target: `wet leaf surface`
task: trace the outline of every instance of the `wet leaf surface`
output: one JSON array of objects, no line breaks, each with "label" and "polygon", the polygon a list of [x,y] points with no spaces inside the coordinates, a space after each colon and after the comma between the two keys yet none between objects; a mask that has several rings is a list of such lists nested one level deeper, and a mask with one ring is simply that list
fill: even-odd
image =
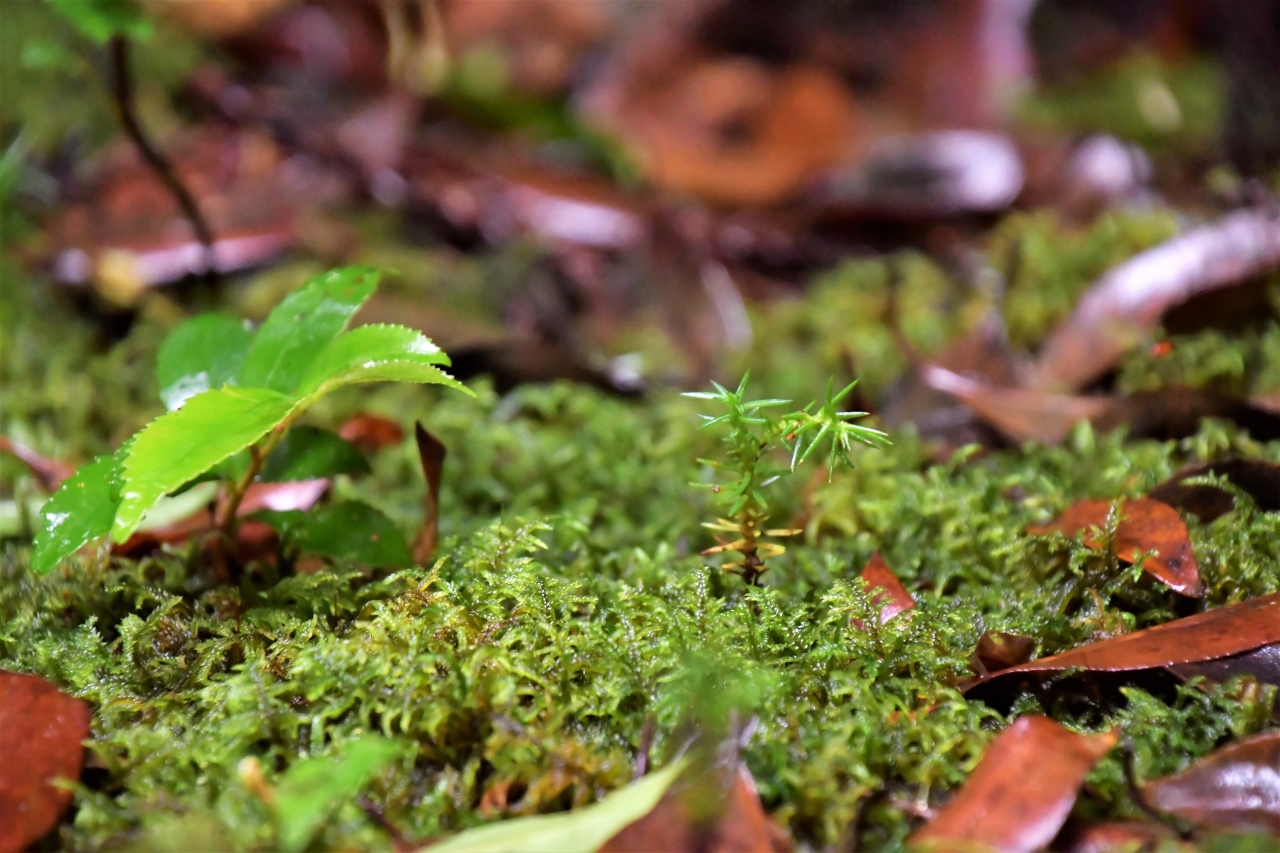
[{"label": "wet leaf surface", "polygon": [[[1186,525],[1177,511],[1168,505],[1150,498],[1123,501],[1118,510],[1122,516],[1116,529],[1113,545],[1117,557],[1128,562],[1137,562],[1146,552],[1153,552],[1142,561],[1143,569],[1179,593],[1198,598],[1204,594]],[[1105,528],[1114,504],[1108,500],[1084,500],[1076,503],[1049,524],[1028,526],[1028,532],[1035,535],[1058,532],[1068,536],[1083,534],[1082,541],[1091,548],[1099,548],[1103,546],[1093,530]]]},{"label": "wet leaf surface", "polygon": [[1084,294],[1070,318],[1048,339],[1034,369],[1033,387],[1049,390],[1077,390],[1113,368],[1122,354],[1152,332],[1166,311],[1198,294],[1235,284],[1267,272],[1280,265],[1280,219],[1270,210],[1242,210],[1184,233],[1163,244],[1138,255],[1107,272]]},{"label": "wet leaf surface", "polygon": [[1268,732],[1220,748],[1176,775],[1150,781],[1143,786],[1142,793],[1149,805],[1161,811],[1189,821],[1198,827],[1247,831],[1258,830],[1280,834],[1280,733]]},{"label": "wet leaf surface", "polygon": [[57,779],[79,781],[84,751],[82,743],[89,735],[91,712],[87,704],[61,692],[51,683],[36,676],[0,671],[0,754],[5,758],[0,764],[0,852],[18,853],[46,834],[55,824],[72,799],[72,791],[53,787],[49,783]]},{"label": "wet leaf surface", "polygon": [[1133,672],[1214,661],[1249,652],[1280,642],[1280,594],[1271,594],[1085,645],[1054,655],[1004,669],[964,686],[964,692],[976,698],[990,697],[994,687],[1016,688],[1020,684],[1035,684],[1053,675],[1076,669],[1092,672]]},{"label": "wet leaf surface", "polygon": [[43,524],[36,535],[32,557],[32,569],[39,573],[48,573],[61,561],[89,542],[110,532],[120,503],[120,464],[116,456],[103,456],[83,466],[67,479],[42,507],[41,514]]},{"label": "wet leaf surface", "polygon": [[908,842],[921,850],[991,849],[1008,853],[1038,850],[1048,845],[1060,830],[1076,800],[1078,789],[1093,766],[1107,754],[1119,739],[1116,732],[1093,735],[1078,735],[1046,717],[1032,715],[1021,717],[993,741],[964,785],[932,821],[912,835]]}]

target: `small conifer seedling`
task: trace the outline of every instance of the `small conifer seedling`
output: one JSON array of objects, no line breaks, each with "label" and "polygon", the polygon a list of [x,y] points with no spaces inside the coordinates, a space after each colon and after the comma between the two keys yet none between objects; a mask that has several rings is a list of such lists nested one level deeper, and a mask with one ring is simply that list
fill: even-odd
[{"label": "small conifer seedling", "polygon": [[[736,539],[717,538],[719,544],[703,552],[704,556],[733,550],[741,556],[721,567],[740,576],[750,585],[757,585],[765,569],[764,559],[785,553],[785,546],[762,539],[795,535],[800,530],[764,528],[770,516],[766,489],[808,459],[819,446],[827,445],[827,475],[833,474],[837,463],[850,465],[849,453],[855,443],[871,446],[886,446],[890,442],[883,431],[850,422],[868,413],[838,410],[837,402],[854,388],[857,380],[834,394],[834,380],[829,381],[824,402],[819,406],[816,400],[802,409],[776,415],[770,411],[791,403],[782,399],[746,400],[747,373],[734,392],[712,381],[715,392],[688,392],[685,396],[716,402],[726,410],[720,415],[702,415],[704,428],[726,425],[727,460],[698,460],[728,474],[726,481],[703,485],[719,496],[729,506],[725,516],[703,525],[713,530],[738,534]],[[767,459],[773,451],[790,450],[789,467],[768,466]]]},{"label": "small conifer seedling", "polygon": [[[377,288],[380,272],[366,267],[344,267],[316,277],[277,306],[256,331],[234,317],[213,313],[196,316],[174,329],[159,350],[156,371],[161,397],[169,411],[152,421],[115,452],[82,466],[45,504],[31,562],[33,570],[45,574],[85,544],[108,533],[117,544],[128,540],[159,500],[200,481],[215,480],[223,485],[218,519],[224,542],[234,542],[239,508],[249,486],[267,469],[277,481],[346,473],[356,451],[332,433],[311,429],[289,430],[300,416],[321,397],[345,385],[382,381],[440,384],[472,393],[441,369],[450,359],[420,332],[398,325],[367,325],[348,330],[350,320]],[[303,540],[356,525],[373,532],[362,538],[382,546],[370,559],[406,563],[403,544],[392,554],[382,533],[391,523],[370,506],[349,502],[316,510],[317,523],[309,526],[299,513],[279,513],[272,519],[285,535]]]}]

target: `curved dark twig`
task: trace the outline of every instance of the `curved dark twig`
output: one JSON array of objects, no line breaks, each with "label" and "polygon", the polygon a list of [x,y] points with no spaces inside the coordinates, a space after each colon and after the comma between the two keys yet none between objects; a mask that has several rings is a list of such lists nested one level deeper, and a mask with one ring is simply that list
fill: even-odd
[{"label": "curved dark twig", "polygon": [[128,39],[120,34],[111,38],[108,47],[111,70],[111,89],[118,115],[123,128],[144,159],[170,192],[187,218],[204,250],[206,278],[216,281],[218,277],[214,247],[214,236],[194,197],[179,178],[170,163],[145,134],[137,118]]}]

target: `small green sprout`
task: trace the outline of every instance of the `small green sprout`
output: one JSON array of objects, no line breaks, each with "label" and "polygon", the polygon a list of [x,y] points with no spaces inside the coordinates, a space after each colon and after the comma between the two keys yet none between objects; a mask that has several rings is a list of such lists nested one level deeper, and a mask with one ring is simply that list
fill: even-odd
[{"label": "small green sprout", "polygon": [[[765,489],[793,470],[826,443],[828,476],[833,475],[837,463],[852,466],[849,455],[855,443],[870,446],[887,446],[890,442],[885,432],[850,421],[866,416],[867,412],[841,411],[836,404],[856,386],[856,380],[834,394],[834,380],[829,380],[825,398],[820,407],[816,400],[802,409],[775,416],[769,411],[791,403],[782,399],[746,400],[747,373],[734,392],[712,381],[715,392],[688,392],[684,396],[716,402],[727,410],[721,415],[702,415],[704,429],[725,423],[729,430],[724,439],[729,448],[727,461],[698,460],[707,465],[732,472],[727,482],[703,485],[722,497],[729,505],[726,516],[703,525],[709,529],[738,534],[733,540],[716,537],[719,544],[703,552],[704,556],[734,550],[742,556],[721,567],[740,576],[750,585],[757,585],[765,569],[764,559],[785,553],[784,545],[761,541],[763,537],[786,537],[802,532],[794,529],[768,529],[763,526],[770,516]],[[768,467],[764,461],[773,451],[790,450],[790,463],[788,468]]]},{"label": "small green sprout", "polygon": [[[293,425],[313,403],[338,388],[357,383],[391,381],[441,385],[472,393],[441,369],[450,364],[448,356],[418,331],[397,325],[368,325],[348,330],[351,319],[377,288],[380,272],[367,267],[347,267],[317,276],[278,305],[256,331],[238,319],[219,314],[201,314],[176,327],[159,350],[156,373],[162,399],[169,411],[152,421],[115,452],[84,465],[44,505],[31,563],[37,573],[46,573],[85,544],[108,534],[117,544],[127,541],[161,500],[210,479],[220,484],[218,523],[223,546],[234,548],[241,504],[250,486],[267,475],[277,482],[350,473],[364,464],[357,451],[332,433]],[[404,544],[389,549],[390,522],[373,508],[348,502],[312,513],[268,513],[267,521],[292,540],[316,542],[333,554],[368,553],[373,560],[404,564],[410,560]],[[351,542],[334,540],[344,530],[361,532],[366,546],[354,552]]]}]

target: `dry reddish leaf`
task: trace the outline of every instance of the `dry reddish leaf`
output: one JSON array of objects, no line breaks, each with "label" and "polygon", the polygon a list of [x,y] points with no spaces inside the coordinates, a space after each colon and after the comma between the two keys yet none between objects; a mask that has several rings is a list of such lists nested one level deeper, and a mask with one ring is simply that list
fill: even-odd
[{"label": "dry reddish leaf", "polygon": [[74,474],[75,466],[59,460],[46,458],[27,446],[6,436],[0,435],[0,453],[7,453],[25,463],[46,490],[53,491],[66,479]]},{"label": "dry reddish leaf", "polygon": [[986,631],[979,639],[971,660],[971,668],[980,676],[1030,661],[1035,648],[1035,641],[1030,637],[1010,633]]},{"label": "dry reddish leaf", "polygon": [[995,386],[983,381],[964,376],[933,363],[922,368],[921,377],[929,386],[949,394],[969,406],[1007,438],[1016,442],[1033,440],[1048,444],[1060,443],[1080,420],[1092,421],[1103,415],[1113,404],[1108,398],[1054,394],[1039,391]]},{"label": "dry reddish leaf", "polygon": [[[1186,525],[1176,510],[1160,501],[1148,498],[1124,501],[1119,510],[1122,516],[1116,530],[1114,546],[1118,558],[1135,563],[1144,553],[1152,552],[1143,563],[1143,569],[1177,592],[1192,597],[1202,597],[1204,593]],[[1112,500],[1083,500],[1073,505],[1049,524],[1028,526],[1028,533],[1042,535],[1056,531],[1068,536],[1083,533],[1082,541],[1091,548],[1101,547],[1101,543],[1090,530],[1104,527],[1111,511]]]},{"label": "dry reddish leaf", "polygon": [[708,825],[699,825],[692,817],[693,811],[678,793],[668,792],[648,814],[624,828],[600,849],[600,853],[652,853],[657,850],[672,853],[789,853],[795,848],[787,832],[764,813],[753,779],[744,765],[739,764],[728,780],[723,793],[724,799],[717,817]]},{"label": "dry reddish leaf", "polygon": [[1213,661],[1245,653],[1280,642],[1280,593],[1275,593],[1107,639],[992,673],[965,686],[963,691],[972,695],[986,695],[989,685],[1014,683],[1020,680],[1036,680],[1071,669],[1099,672],[1131,672]]},{"label": "dry reddish leaf", "polygon": [[[872,597],[872,602],[880,607],[879,620],[882,625],[903,611],[912,610],[916,606],[912,596],[888,566],[878,550],[872,557],[860,575]],[[858,620],[853,620],[859,627],[863,627]]]},{"label": "dry reddish leaf", "polygon": [[355,445],[365,454],[371,454],[381,449],[398,444],[404,439],[404,433],[401,427],[393,421],[374,414],[362,412],[350,418],[340,426],[337,432],[341,438]]},{"label": "dry reddish leaf", "polygon": [[415,422],[415,437],[427,486],[423,501],[424,516],[422,526],[413,546],[413,559],[420,564],[428,564],[434,555],[438,540],[439,493],[443,466],[447,451],[445,445],[425,429],[420,422]]},{"label": "dry reddish leaf", "polygon": [[0,788],[0,853],[17,853],[44,835],[55,825],[72,798],[71,792],[49,785],[55,779],[79,780],[83,757],[82,741],[88,737],[91,711],[86,703],[60,692],[54,685],[37,676],[0,671]]},{"label": "dry reddish leaf", "polygon": [[1131,436],[1166,440],[1194,435],[1204,418],[1218,418],[1232,421],[1247,431],[1257,440],[1268,441],[1280,438],[1280,414],[1267,410],[1241,398],[1209,389],[1169,386],[1152,391],[1141,392],[1113,399],[1111,405],[1092,421],[1096,429],[1107,431],[1126,425]]},{"label": "dry reddish leaf", "polygon": [[1280,217],[1273,211],[1245,210],[1232,213],[1213,223],[1186,232],[1111,269],[1090,287],[1066,322],[1049,337],[1032,372],[1031,386],[1041,390],[1073,390],[1083,387],[1113,368],[1122,354],[1156,328],[1165,312],[1198,294],[1236,284],[1280,266]]},{"label": "dry reddish leaf", "polygon": [[1205,389],[1170,387],[1119,397],[1079,396],[1022,388],[1000,386],[931,363],[921,368],[920,375],[924,383],[963,402],[1011,442],[1033,440],[1048,444],[1060,443],[1079,421],[1086,420],[1103,432],[1126,426],[1133,437],[1178,438],[1194,434],[1205,417],[1229,419],[1248,431],[1254,438],[1266,441],[1280,438],[1280,415],[1234,396]]},{"label": "dry reddish leaf", "polygon": [[1009,853],[1042,849],[1056,836],[1073,807],[1079,787],[1093,766],[1116,744],[1118,732],[1089,735],[1076,734],[1044,716],[1030,715],[1021,717],[992,742],[965,784],[934,820],[911,836],[910,843],[936,850],[988,848]]},{"label": "dry reddish leaf", "polygon": [[1280,833],[1280,732],[1269,732],[1221,747],[1178,774],[1149,782],[1143,786],[1143,795],[1148,804],[1160,811],[1178,816],[1200,827],[1209,828]]},{"label": "dry reddish leaf", "polygon": [[1068,853],[1137,853],[1153,848],[1157,843],[1173,838],[1173,831],[1168,827],[1160,824],[1129,821],[1118,821],[1098,824],[1063,833],[1069,836],[1061,848]]},{"label": "dry reddish leaf", "polygon": [[1231,511],[1235,503],[1234,496],[1220,488],[1208,485],[1191,485],[1184,482],[1188,479],[1208,475],[1223,477],[1248,494],[1260,509],[1267,512],[1280,511],[1280,466],[1262,461],[1237,458],[1228,458],[1209,463],[1203,463],[1186,467],[1169,479],[1152,489],[1150,496],[1190,513],[1207,523]]},{"label": "dry reddish leaf", "polygon": [[636,143],[645,169],[654,184],[730,205],[771,205],[793,195],[818,172],[841,162],[858,137],[856,114],[847,89],[837,76],[819,67],[797,64],[773,67],[743,56],[711,58],[685,56],[659,74],[626,82],[627,91],[600,117],[614,132]]}]

